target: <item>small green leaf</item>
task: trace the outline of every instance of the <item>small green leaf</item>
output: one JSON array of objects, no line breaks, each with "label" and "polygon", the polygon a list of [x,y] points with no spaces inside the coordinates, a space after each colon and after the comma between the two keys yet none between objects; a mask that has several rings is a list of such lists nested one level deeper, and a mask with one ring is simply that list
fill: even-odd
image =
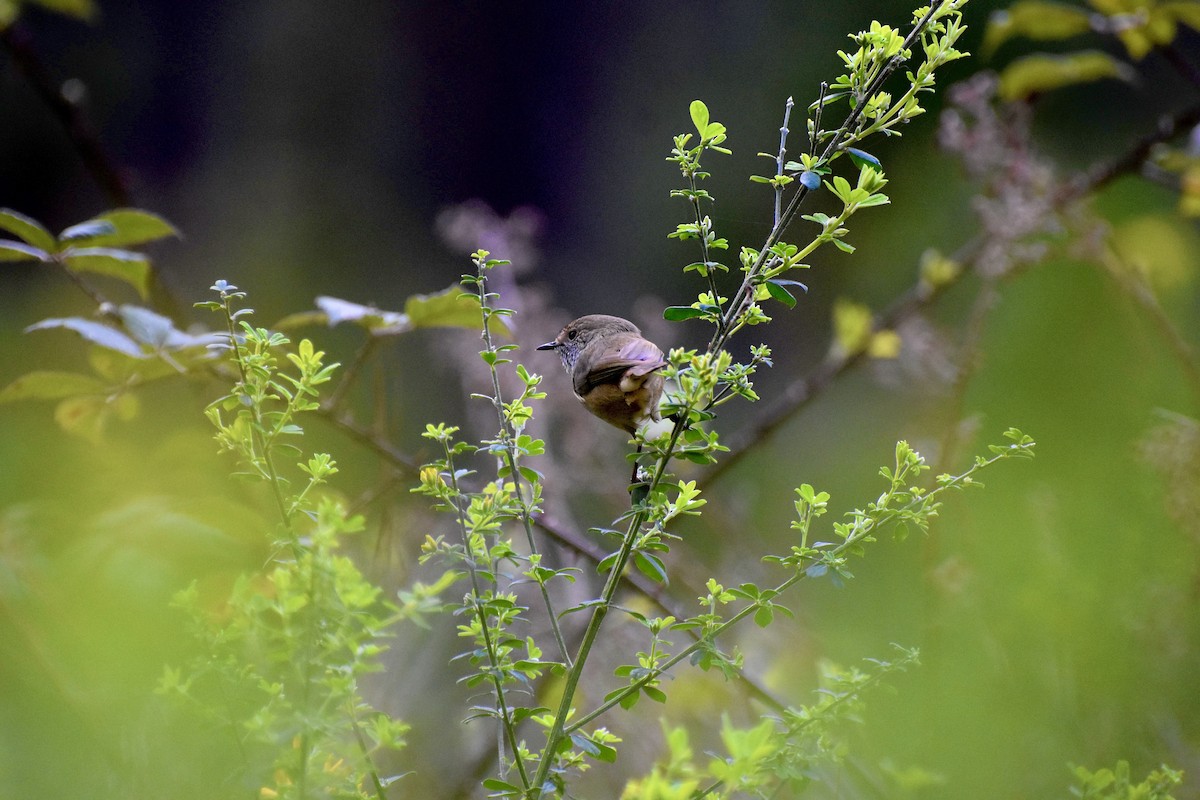
[{"label": "small green leaf", "polygon": [[861,169],[867,167],[877,171],[882,171],[882,167],[878,158],[866,152],[856,148],[848,147],[844,150],[850,157],[854,164]]},{"label": "small green leaf", "polygon": [[661,560],[652,555],[636,551],[633,555],[634,562],[639,571],[655,582],[664,584],[668,581],[665,566]]},{"label": "small green leaf", "polygon": [[773,608],[769,605],[762,605],[755,610],[754,617],[754,621],[757,626],[761,628],[768,627],[773,620],[774,613]]},{"label": "small green leaf", "polygon": [[709,124],[709,112],[706,105],[699,99],[692,101],[689,109],[691,118],[698,133],[703,137]]},{"label": "small green leaf", "polygon": [[121,247],[140,244],[180,235],[177,229],[160,216],[140,209],[124,208],[107,212],[96,217],[94,221],[107,223],[112,226],[112,233],[97,235],[93,240],[94,244],[111,247]]},{"label": "small green leaf", "polygon": [[[406,300],[404,310],[414,328],[451,327],[478,329],[481,324],[480,308],[477,303],[468,302],[473,296],[456,285],[445,290],[427,295],[413,295]],[[510,330],[501,319],[493,316],[490,323],[506,333]]]},{"label": "small green leaf", "polygon": [[21,376],[0,391],[0,403],[26,399],[57,399],[81,395],[100,395],[106,393],[107,385],[92,376],[76,373],[52,371],[35,371]]},{"label": "small green leaf", "polygon": [[100,247],[83,247],[64,250],[64,264],[73,271],[86,272],[117,278],[131,284],[144,299],[148,294],[150,274],[150,263],[146,256],[130,251]]},{"label": "small green leaf", "polygon": [[5,208],[0,208],[0,229],[13,234],[28,244],[47,252],[57,251],[57,243],[53,235],[38,222],[11,209]]},{"label": "small green leaf", "polygon": [[672,306],[665,309],[663,315],[665,320],[670,321],[679,321],[710,316],[708,311],[688,306]]},{"label": "small green leaf", "polygon": [[1006,41],[1018,36],[1035,40],[1062,40],[1087,33],[1090,29],[1089,12],[1084,8],[1043,0],[1018,0],[1005,9],[993,12],[988,20],[983,43],[983,52],[989,56]]},{"label": "small green leaf", "polygon": [[48,253],[34,246],[20,242],[8,240],[0,240],[0,262],[15,262],[35,260],[40,261],[47,261],[51,258]]},{"label": "small green leaf", "polygon": [[650,685],[642,686],[642,692],[652,700],[661,704],[665,703],[667,699],[667,695],[662,690]]},{"label": "small green leaf", "polygon": [[98,322],[81,318],[51,318],[39,322],[26,328],[26,332],[58,328],[70,329],[94,344],[137,358],[144,358],[145,354],[142,349],[133,339],[116,329]]},{"label": "small green leaf", "polygon": [[768,292],[772,298],[782,303],[790,309],[795,307],[797,302],[794,296],[784,287],[774,280],[770,280],[766,282],[766,287]]},{"label": "small green leaf", "polygon": [[1032,95],[1072,85],[1112,78],[1131,80],[1133,76],[1131,68],[1108,54],[1100,51],[1085,51],[1063,55],[1033,54],[1013,61],[1001,72],[998,90],[999,96],[1005,100],[1018,100],[1027,98]]},{"label": "small green leaf", "polygon": [[511,794],[516,795],[521,793],[520,787],[495,778],[488,778],[482,781],[482,785],[487,789],[505,794]]},{"label": "small green leaf", "polygon": [[[402,333],[411,330],[412,326],[407,315],[397,312],[381,310],[374,307],[360,304],[329,296],[317,296],[314,302],[324,316],[323,321],[332,327],[345,322],[355,323],[373,332],[382,333]],[[306,317],[300,317],[298,321],[302,322],[307,321]]]},{"label": "small green leaf", "polygon": [[93,219],[72,226],[62,231],[58,238],[60,243],[68,243],[86,240],[93,240],[106,235],[115,234],[116,230],[115,226],[110,222],[97,219]]}]

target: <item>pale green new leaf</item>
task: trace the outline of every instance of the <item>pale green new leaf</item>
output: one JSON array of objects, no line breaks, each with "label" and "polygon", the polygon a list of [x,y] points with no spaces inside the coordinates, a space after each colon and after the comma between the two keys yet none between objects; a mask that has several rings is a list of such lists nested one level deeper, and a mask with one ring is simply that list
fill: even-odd
[{"label": "pale green new leaf", "polygon": [[143,298],[148,295],[150,275],[150,264],[147,256],[131,251],[102,247],[84,247],[70,249],[64,253],[64,263],[70,270],[104,275],[122,280],[133,286]]},{"label": "pale green new leaf", "polygon": [[57,243],[53,235],[38,222],[11,209],[3,208],[0,211],[0,229],[9,232],[28,244],[47,252],[54,252],[57,248]]},{"label": "pale green new leaf", "polygon": [[1035,54],[1016,60],[1003,70],[1000,76],[998,95],[1005,100],[1014,100],[1076,84],[1087,83],[1110,78],[1129,80],[1132,76],[1130,68],[1107,53],[1096,51],[1086,51],[1065,55]]}]

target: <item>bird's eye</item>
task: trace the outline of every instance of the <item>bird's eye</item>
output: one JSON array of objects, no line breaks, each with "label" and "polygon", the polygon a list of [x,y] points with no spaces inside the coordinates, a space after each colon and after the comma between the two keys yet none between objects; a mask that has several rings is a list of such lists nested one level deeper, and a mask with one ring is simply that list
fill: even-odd
[{"label": "bird's eye", "polygon": [[574,340],[577,336],[579,331],[575,330],[568,331],[568,340]]}]

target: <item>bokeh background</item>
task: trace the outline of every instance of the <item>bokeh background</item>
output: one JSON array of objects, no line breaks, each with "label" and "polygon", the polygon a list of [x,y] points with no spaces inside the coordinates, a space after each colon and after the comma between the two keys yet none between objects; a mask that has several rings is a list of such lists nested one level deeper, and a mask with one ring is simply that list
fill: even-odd
[{"label": "bokeh background", "polygon": [[[729,128],[732,156],[711,158],[714,222],[735,246],[757,244],[769,231],[771,195],[746,176],[770,171],[786,97],[795,96],[794,132],[820,81],[840,73],[836,51],[873,18],[906,25],[912,9],[904,2],[529,4],[243,2],[210,3],[104,2],[92,23],[28,7],[19,30],[55,82],[69,81],[106,153],[128,184],[130,204],[164,215],[184,234],[150,249],[182,321],[212,324],[189,310],[216,278],[243,286],[264,325],[327,295],[398,310],[409,295],[445,289],[470,267],[464,253],[481,243],[514,262],[511,292],[520,342],[547,341],[568,318],[597,311],[633,317],[662,345],[700,345],[706,331],[661,322],[662,305],[689,303],[698,287],[681,270],[696,254],[666,237],[687,210],[667,195],[679,176],[664,159],[697,97]],[[1155,317],[1088,255],[1051,247],[1051,256],[1001,283],[977,337],[969,331],[981,279],[968,275],[911,324],[902,357],[850,369],[710,487],[706,522],[689,525],[673,556],[684,576],[735,583],[765,574],[755,555],[786,550],[792,488],[805,481],[832,493],[835,513],[873,500],[897,438],[908,439],[943,471],[959,469],[1011,424],[1039,439],[1039,458],[985,474],[986,489],[951,499],[931,536],[874,545],[847,586],[813,582],[791,598],[797,621],[742,642],[765,681],[798,703],[809,697],[818,661],[887,657],[890,642],[922,647],[923,666],[872,697],[832,796],[1064,796],[1071,763],[1102,767],[1127,758],[1138,775],[1165,761],[1191,773],[1180,797],[1200,797],[1200,656],[1197,396]],[[215,387],[186,381],[145,391],[136,420],[112,425],[99,445],[62,433],[48,404],[2,404],[0,416],[0,795],[13,797],[176,793],[208,765],[149,694],[162,667],[188,650],[168,599],[191,579],[211,583],[262,563],[264,516],[253,495],[231,485],[200,413]],[[845,297],[880,309],[914,282],[924,252],[952,252],[980,230],[971,199],[979,190],[955,155],[938,148],[940,93],[901,139],[872,143],[889,176],[892,206],[863,212],[851,225],[855,255],[820,251],[798,307],[745,339],[771,343],[776,366],[758,385],[767,400],[828,355],[833,301]],[[59,230],[113,206],[8,50],[0,50],[0,202]],[[1033,104],[1033,147],[1061,176],[1123,153],[1163,113],[1197,104],[1197,91],[1159,54],[1148,55],[1131,81],[1104,81],[1050,94]],[[1145,268],[1163,315],[1189,348],[1196,347],[1198,234],[1170,189],[1131,175],[1108,186],[1089,204],[1078,230],[1107,229],[1122,259]],[[419,458],[424,422],[474,423],[462,400],[475,339],[463,331],[414,334],[386,348],[370,379],[389,398],[389,436]],[[435,633],[399,642],[378,702],[414,722],[411,796],[438,796],[462,768],[445,742],[475,736],[444,709],[463,707],[464,694],[436,682],[455,643]],[[89,301],[63,278],[26,265],[5,265],[0,303],[0,384],[32,369],[87,369],[82,347],[65,332],[22,333],[41,318],[92,313]],[[570,398],[547,412],[559,513],[581,529],[610,520],[622,499],[622,441],[581,416]],[[416,545],[433,524],[398,491],[370,508],[373,527],[361,560],[378,580],[401,584],[416,574]],[[681,677],[668,713],[712,723],[737,690]],[[379,477],[371,454],[315,423],[312,433],[345,464],[343,491],[352,498]],[[1033,48],[1021,41],[949,66],[943,88]],[[1003,3],[971,1],[965,49],[977,52],[988,15]],[[342,361],[355,351],[353,330],[305,331]],[[569,391],[554,362],[526,349],[522,360],[547,375],[552,405]],[[754,421],[754,408],[731,408],[720,424],[733,435]],[[655,758],[653,737],[621,757],[633,772]],[[1195,34],[1183,30],[1177,48],[1198,65]],[[1095,37],[1086,44],[1120,54],[1117,44]],[[959,347],[972,341],[967,374]]]}]

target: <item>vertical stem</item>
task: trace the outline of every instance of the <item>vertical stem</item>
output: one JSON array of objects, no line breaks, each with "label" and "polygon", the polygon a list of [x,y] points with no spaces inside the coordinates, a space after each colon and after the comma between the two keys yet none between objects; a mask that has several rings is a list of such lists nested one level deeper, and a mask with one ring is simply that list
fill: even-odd
[{"label": "vertical stem", "polygon": [[520,753],[519,746],[506,701],[501,677],[499,672],[495,648],[488,625],[487,615],[481,601],[481,592],[466,517],[461,505],[461,494],[450,448],[448,442],[443,442],[446,464],[454,496],[454,506],[464,547],[464,556],[472,588],[471,603],[480,625],[480,629],[489,661],[489,674],[496,696],[500,720],[524,789],[528,792],[530,785],[525,765]]},{"label": "vertical stem", "polygon": [[[789,96],[786,102],[783,123],[780,129],[780,142],[778,155],[776,160],[777,164],[776,179],[782,177],[785,171],[786,143],[789,132],[789,122],[794,103],[793,97]],[[774,207],[774,224],[778,225],[782,211],[782,200],[784,188],[782,184],[777,184],[775,188]]]},{"label": "vertical stem", "polygon": [[[802,202],[809,195],[809,190],[801,185],[793,196],[782,216],[770,232],[756,260],[747,273],[711,340],[707,350],[714,353],[724,348],[733,325],[747,303],[747,298],[769,257],[770,248],[777,244],[795,216]],[[834,134],[819,159],[819,163],[827,163],[837,151],[845,138],[857,124],[866,106],[860,101],[851,111],[841,126]],[[904,61],[899,53],[880,68],[863,92],[867,98],[876,94],[883,84]],[[942,3],[932,3],[924,15],[913,27],[901,45],[901,52],[910,50],[934,15],[941,7]]]},{"label": "vertical stem", "polygon": [[[565,725],[584,666],[613,600],[639,530],[647,517],[645,509],[637,511],[630,522],[601,594],[600,603],[595,606],[578,648],[574,664],[569,670],[551,730],[548,736],[534,780],[531,797],[538,798],[565,733]],[[681,414],[679,421],[675,423],[667,446],[659,460],[649,485],[648,494],[653,492],[666,474],[666,468],[679,438],[686,426],[686,414]]]},{"label": "vertical stem", "polygon": [[[515,432],[511,422],[505,414],[497,369],[494,362],[489,365],[493,389],[492,402],[499,418],[506,465],[509,469],[517,499],[521,509],[521,518],[531,556],[539,554],[534,535],[531,515],[521,482],[521,475],[517,467]],[[488,303],[488,294],[486,290],[485,258],[479,258],[476,286],[483,317],[482,334],[486,350],[491,353],[496,352],[490,331],[490,318],[493,312]],[[548,590],[544,582],[539,580],[538,584],[547,613],[551,629],[564,662],[570,667],[572,663]]]}]

